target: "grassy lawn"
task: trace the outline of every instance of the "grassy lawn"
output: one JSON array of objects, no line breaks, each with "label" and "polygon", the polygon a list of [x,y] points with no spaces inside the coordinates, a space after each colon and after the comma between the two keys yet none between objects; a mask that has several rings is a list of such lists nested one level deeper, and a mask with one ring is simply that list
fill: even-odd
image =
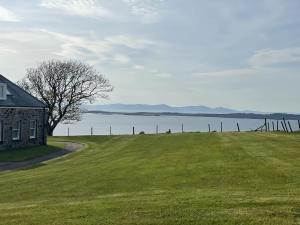
[{"label": "grassy lawn", "polygon": [[0,151],[0,162],[15,162],[29,160],[35,158],[52,153],[53,152],[59,150],[64,147],[64,144],[60,143],[51,142],[46,146],[39,146],[26,148],[9,150]]},{"label": "grassy lawn", "polygon": [[198,134],[149,135],[133,136],[52,138],[51,141],[66,140],[83,142],[87,144],[87,149],[50,162],[46,165],[32,169],[9,172],[0,172],[0,224],[39,225],[63,225],[135,224],[140,225],[151,224],[155,225],[228,224],[267,224],[271,225],[300,224],[300,134],[254,133],[224,133]]}]

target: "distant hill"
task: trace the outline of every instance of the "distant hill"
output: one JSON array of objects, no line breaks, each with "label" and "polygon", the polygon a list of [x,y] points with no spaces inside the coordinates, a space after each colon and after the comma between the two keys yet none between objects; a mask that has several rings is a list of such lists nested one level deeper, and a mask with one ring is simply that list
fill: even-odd
[{"label": "distant hill", "polygon": [[280,120],[283,118],[290,120],[300,120],[300,114],[282,113],[266,113],[247,110],[241,111],[220,107],[212,108],[205,106],[190,106],[176,107],[163,104],[158,105],[136,104],[109,104],[107,105],[87,105],[83,108],[89,113],[114,114],[130,115],[151,116],[186,116],[209,117],[234,118],[262,119],[266,118],[269,119]]},{"label": "distant hill", "polygon": [[96,111],[119,112],[123,112],[132,113],[141,112],[160,113],[164,112],[177,113],[195,113],[218,114],[241,113],[259,113],[257,112],[247,111],[243,111],[243,112],[227,108],[220,107],[212,108],[205,106],[187,106],[179,107],[171,106],[164,104],[157,105],[137,104],[109,104],[107,105],[87,105],[85,108],[89,111]]}]

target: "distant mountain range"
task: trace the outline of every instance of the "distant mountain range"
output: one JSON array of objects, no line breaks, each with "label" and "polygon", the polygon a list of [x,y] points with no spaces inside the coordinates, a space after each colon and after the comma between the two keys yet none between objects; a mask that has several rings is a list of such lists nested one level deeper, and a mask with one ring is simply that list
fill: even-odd
[{"label": "distant mountain range", "polygon": [[[300,120],[300,116],[299,114],[279,113],[266,113],[251,111],[239,111],[222,107],[212,108],[204,106],[193,106],[175,107],[163,104],[159,105],[135,104],[110,104],[108,105],[87,105],[83,108],[86,110],[86,113],[97,113],[111,115],[117,114],[124,115],[154,116],[185,116],[208,117],[233,118],[261,119],[266,119],[281,120],[284,118],[288,120]],[[299,128],[300,126],[300,121],[299,122]]]},{"label": "distant mountain range", "polygon": [[115,112],[134,113],[138,112],[161,113],[165,112],[174,113],[186,113],[195,114],[199,113],[210,114],[222,114],[243,113],[249,113],[262,114],[261,112],[249,111],[240,111],[222,107],[210,108],[212,107],[202,106],[185,106],[179,107],[171,106],[164,104],[157,105],[139,104],[110,104],[106,105],[86,105],[85,108],[89,111],[98,111]]}]

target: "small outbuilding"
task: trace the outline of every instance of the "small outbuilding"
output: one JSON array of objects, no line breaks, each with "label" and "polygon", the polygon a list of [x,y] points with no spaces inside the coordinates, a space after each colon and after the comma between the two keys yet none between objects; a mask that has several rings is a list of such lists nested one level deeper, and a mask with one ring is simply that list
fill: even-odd
[{"label": "small outbuilding", "polygon": [[0,150],[33,146],[46,144],[47,132],[47,110],[46,105],[12,82],[0,74]]}]

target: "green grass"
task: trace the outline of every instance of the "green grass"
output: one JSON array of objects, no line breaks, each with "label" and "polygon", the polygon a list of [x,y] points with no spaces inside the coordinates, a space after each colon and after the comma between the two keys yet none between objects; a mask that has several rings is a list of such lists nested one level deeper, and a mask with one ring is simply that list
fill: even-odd
[{"label": "green grass", "polygon": [[58,224],[69,225],[128,224],[145,225],[151,224],[155,225],[228,224],[267,224],[271,225],[300,224],[300,134],[254,133],[213,133],[209,134],[188,134],[94,137],[52,138],[51,141],[68,140],[86,143],[88,148],[36,168],[11,172],[0,172],[0,224],[39,225]]},{"label": "green grass", "polygon": [[60,143],[51,142],[47,144],[49,145],[44,146],[40,146],[30,147],[19,149],[6,150],[0,151],[0,162],[16,162],[28,160],[32,159],[49,154],[58,150],[59,150],[64,147],[64,144]]}]

